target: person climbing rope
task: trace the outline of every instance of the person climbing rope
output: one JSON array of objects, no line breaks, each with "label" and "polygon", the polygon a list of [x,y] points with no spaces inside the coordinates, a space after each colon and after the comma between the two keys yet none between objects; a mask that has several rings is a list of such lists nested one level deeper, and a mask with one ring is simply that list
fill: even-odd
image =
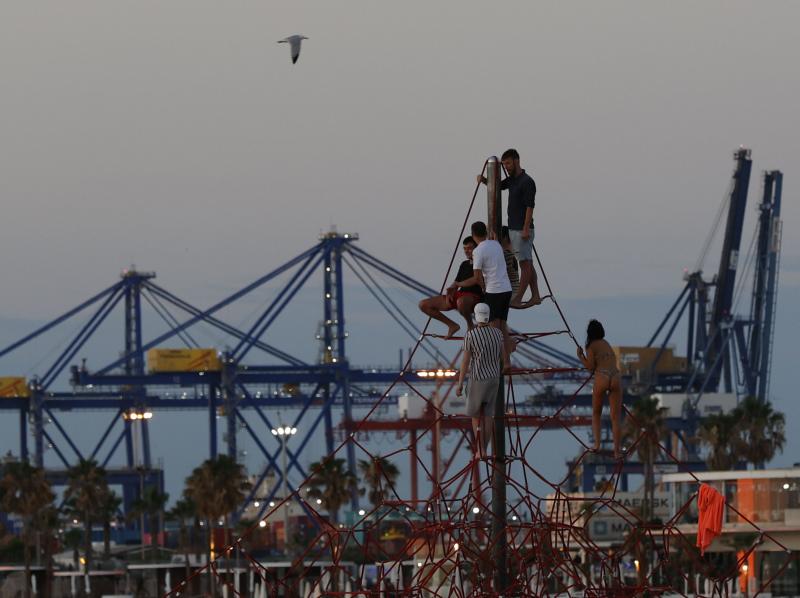
[{"label": "person climbing rope", "polygon": [[474,307],[475,327],[468,330],[464,338],[463,355],[456,392],[456,396],[462,396],[465,377],[469,371],[469,383],[467,387],[466,414],[471,417],[475,452],[480,459],[486,458],[486,450],[492,437],[493,427],[493,419],[500,380],[502,373],[500,365],[502,361],[504,371],[510,367],[508,353],[505,349],[502,332],[497,328],[489,325],[491,314],[490,306],[485,303],[479,303]]},{"label": "person climbing rope", "polygon": [[598,320],[592,319],[587,326],[586,353],[582,347],[577,346],[577,356],[585,367],[594,373],[594,383],[592,397],[592,427],[594,438],[594,451],[600,450],[602,405],[604,396],[608,393],[609,399],[614,450],[614,459],[622,458],[621,447],[621,426],[620,419],[622,408],[622,393],[620,372],[617,365],[617,358],[611,346],[605,339],[605,332],[602,325]]},{"label": "person climbing rope", "polygon": [[451,338],[461,327],[454,321],[441,313],[455,309],[463,316],[466,321],[468,329],[472,327],[472,314],[474,306],[481,300],[481,288],[477,283],[467,286],[462,283],[473,278],[473,269],[472,260],[473,252],[477,244],[471,236],[467,236],[462,243],[466,259],[460,265],[454,282],[447,288],[446,295],[437,295],[420,301],[419,306],[420,310],[428,316],[445,324],[449,328],[445,338]]},{"label": "person climbing rope", "polygon": [[[500,188],[508,190],[508,200],[507,213],[510,238],[515,253],[520,265],[520,287],[511,300],[511,307],[522,309],[541,304],[542,300],[538,287],[538,277],[532,261],[532,244],[535,234],[533,219],[533,213],[535,205],[536,185],[534,180],[520,165],[519,153],[513,148],[505,151],[500,158],[508,176],[500,182]],[[526,303],[522,301],[524,295],[529,287],[532,295]],[[482,175],[477,175],[478,182],[486,184],[486,178]]]}]

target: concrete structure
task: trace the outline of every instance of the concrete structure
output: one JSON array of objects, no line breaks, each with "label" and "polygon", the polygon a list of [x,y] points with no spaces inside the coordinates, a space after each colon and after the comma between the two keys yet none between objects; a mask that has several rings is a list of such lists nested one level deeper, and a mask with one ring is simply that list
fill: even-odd
[{"label": "concrete structure", "polygon": [[[708,553],[722,558],[727,554],[729,561],[735,554],[739,569],[739,592],[752,595],[760,591],[767,592],[774,596],[800,596],[800,467],[792,468],[743,471],[718,471],[695,473],[675,473],[662,475],[662,487],[670,494],[673,518],[698,489],[698,481],[714,487],[727,499],[721,535],[710,546]],[[677,529],[686,536],[693,537],[697,534],[697,501],[692,499],[689,507],[678,519]],[[773,577],[772,583],[767,588],[761,589]]]}]

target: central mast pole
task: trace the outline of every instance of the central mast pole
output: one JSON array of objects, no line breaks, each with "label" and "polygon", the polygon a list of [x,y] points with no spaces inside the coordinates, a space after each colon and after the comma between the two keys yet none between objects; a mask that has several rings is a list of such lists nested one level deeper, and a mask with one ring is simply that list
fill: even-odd
[{"label": "central mast pole", "polygon": [[[494,419],[492,485],[492,560],[494,564],[494,591],[499,594],[504,594],[508,586],[506,522],[506,468],[504,378],[501,374],[495,405]],[[490,237],[500,241],[502,224],[502,208],[500,182],[500,162],[496,156],[491,156],[487,161],[488,219],[487,226]]]}]

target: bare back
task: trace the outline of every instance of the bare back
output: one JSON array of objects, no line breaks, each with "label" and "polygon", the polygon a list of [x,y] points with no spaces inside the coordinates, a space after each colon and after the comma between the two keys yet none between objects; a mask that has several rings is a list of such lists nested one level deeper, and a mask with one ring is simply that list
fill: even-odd
[{"label": "bare back", "polygon": [[599,370],[611,373],[615,373],[618,371],[617,358],[610,344],[604,339],[599,339],[591,342],[587,350],[587,357],[590,363],[593,364],[593,370]]}]

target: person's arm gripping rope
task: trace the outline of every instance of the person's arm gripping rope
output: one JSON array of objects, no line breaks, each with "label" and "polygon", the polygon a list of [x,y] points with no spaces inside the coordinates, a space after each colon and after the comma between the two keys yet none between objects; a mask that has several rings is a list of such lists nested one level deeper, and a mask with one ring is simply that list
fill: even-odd
[{"label": "person's arm gripping rope", "polygon": [[587,369],[593,372],[596,367],[596,360],[593,351],[590,346],[584,354],[584,349],[578,344],[576,352],[578,358],[584,366]]}]

